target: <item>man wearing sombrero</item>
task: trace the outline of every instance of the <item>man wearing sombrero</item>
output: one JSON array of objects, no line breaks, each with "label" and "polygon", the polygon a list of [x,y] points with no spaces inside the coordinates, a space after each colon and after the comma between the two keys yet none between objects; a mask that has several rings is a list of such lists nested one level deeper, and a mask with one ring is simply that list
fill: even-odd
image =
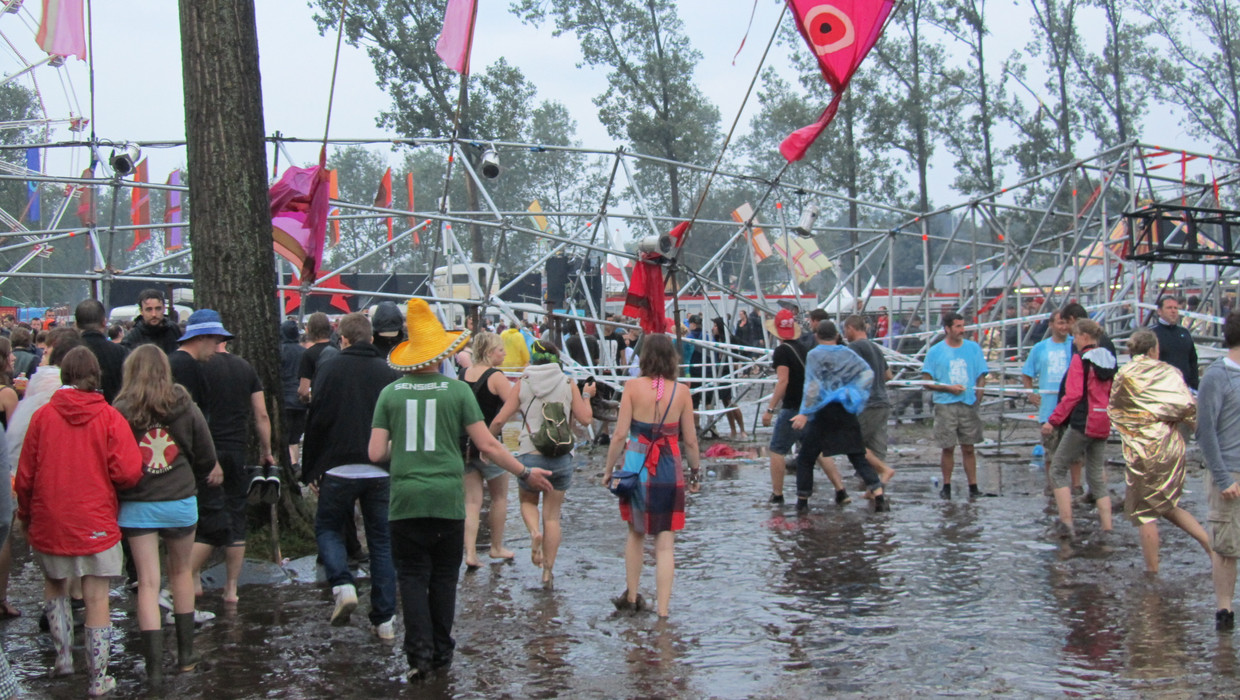
[{"label": "man wearing sombrero", "polygon": [[550,471],[523,467],[489,431],[469,385],[437,373],[442,359],[460,350],[469,339],[469,331],[446,332],[424,300],[412,298],[407,306],[408,340],[395,347],[388,356],[388,365],[406,375],[382,390],[375,408],[368,453],[374,463],[389,462],[391,477],[389,519],[394,557],[406,625],[405,650],[410,669],[408,680],[423,680],[432,670],[451,665],[455,643],[451,636],[455,612],[456,585],[464,551],[464,461],[458,436],[464,431],[487,459],[539,490],[551,491]]}]

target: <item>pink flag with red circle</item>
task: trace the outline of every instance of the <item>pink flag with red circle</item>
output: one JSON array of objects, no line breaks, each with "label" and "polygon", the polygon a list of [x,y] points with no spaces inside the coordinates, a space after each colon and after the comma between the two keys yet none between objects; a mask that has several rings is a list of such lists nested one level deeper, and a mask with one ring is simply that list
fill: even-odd
[{"label": "pink flag with red circle", "polygon": [[781,154],[790,162],[800,160],[813,142],[835,116],[843,93],[857,69],[877,41],[894,4],[894,0],[787,0],[800,32],[817,58],[824,77],[835,95],[816,123],[798,130],[788,137],[780,146]]}]

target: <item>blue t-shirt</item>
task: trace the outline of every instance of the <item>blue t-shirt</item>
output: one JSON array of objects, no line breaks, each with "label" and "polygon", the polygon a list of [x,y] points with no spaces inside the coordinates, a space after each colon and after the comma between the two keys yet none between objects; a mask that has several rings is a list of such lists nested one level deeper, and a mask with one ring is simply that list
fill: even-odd
[{"label": "blue t-shirt", "polygon": [[1045,423],[1058,404],[1058,390],[1070,363],[1073,352],[1073,341],[1070,335],[1065,341],[1058,343],[1049,337],[1040,341],[1033,346],[1021,372],[1026,376],[1037,379],[1037,390],[1041,397],[1041,404],[1037,415],[1039,423]]},{"label": "blue t-shirt", "polygon": [[973,405],[976,401],[976,383],[978,378],[988,373],[989,369],[983,352],[976,342],[969,340],[963,340],[962,345],[956,348],[951,347],[946,341],[939,342],[929,349],[920,372],[930,375],[934,383],[948,385],[962,385],[966,390],[958,395],[947,392],[933,391],[933,400],[934,404],[962,403]]}]

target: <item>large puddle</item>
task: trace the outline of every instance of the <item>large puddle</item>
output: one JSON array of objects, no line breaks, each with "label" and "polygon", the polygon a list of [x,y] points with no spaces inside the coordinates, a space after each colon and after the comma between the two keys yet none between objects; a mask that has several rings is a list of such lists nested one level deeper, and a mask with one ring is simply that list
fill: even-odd
[{"label": "large puddle", "polygon": [[[244,587],[240,604],[229,613],[211,591],[200,606],[221,616],[200,630],[198,644],[210,664],[195,674],[168,677],[166,697],[367,697],[402,693],[424,697],[768,697],[980,695],[1233,696],[1240,692],[1232,636],[1215,634],[1209,563],[1189,537],[1164,524],[1162,575],[1145,577],[1134,527],[1117,518],[1117,536],[1105,545],[1091,544],[1097,521],[1089,510],[1078,513],[1082,544],[1072,550],[1047,540],[1041,475],[1026,460],[981,459],[982,487],[998,497],[941,502],[931,484],[933,447],[906,448],[899,474],[891,486],[892,511],[876,516],[862,499],[838,509],[820,494],[807,519],[765,505],[769,476],[762,462],[715,463],[703,493],[690,497],[689,527],[676,542],[677,574],[670,621],[616,614],[609,599],[622,591],[624,531],[614,498],[595,483],[601,453],[582,463],[564,509],[564,538],[553,591],[542,589],[517,512],[515,490],[510,495],[508,542],[518,560],[462,574],[455,631],[459,647],[453,670],[415,689],[403,687],[404,653],[371,637],[362,605],[349,627],[331,628],[330,591],[310,584]],[[20,556],[11,597],[26,616],[3,624],[4,645],[29,697],[81,697],[86,683],[84,671],[70,679],[47,680],[42,674],[52,659],[50,640],[35,627],[42,582],[28,556]],[[126,593],[114,594],[113,666],[123,696],[143,693],[139,642]],[[1202,481],[1196,473],[1182,504],[1202,517]],[[653,598],[653,557],[649,550],[642,593]],[[1110,468],[1112,489],[1122,495],[1122,473]],[[175,659],[169,639],[168,670]]]}]

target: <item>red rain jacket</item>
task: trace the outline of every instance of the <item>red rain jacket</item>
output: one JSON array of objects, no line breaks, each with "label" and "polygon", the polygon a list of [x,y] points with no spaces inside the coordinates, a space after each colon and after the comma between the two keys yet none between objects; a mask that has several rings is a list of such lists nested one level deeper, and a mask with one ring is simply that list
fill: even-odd
[{"label": "red rain jacket", "polygon": [[101,393],[62,388],[54,393],[48,404],[35,412],[25,437],[14,486],[18,501],[18,518],[26,523],[29,543],[38,552],[60,556],[87,556],[105,551],[120,542],[121,534],[117,523],[118,507],[117,491],[134,487],[142,477],[142,459],[131,429],[124,417],[107,403]]},{"label": "red rain jacket", "polygon": [[1073,428],[1081,431],[1089,438],[1104,439],[1110,436],[1111,426],[1108,411],[1112,381],[1116,371],[1114,357],[1108,353],[1104,355],[1110,358],[1108,367],[1098,365],[1083,357],[1096,347],[1091,345],[1081,353],[1073,356],[1065,378],[1065,393],[1048,420],[1052,425],[1061,426],[1067,423]]}]

